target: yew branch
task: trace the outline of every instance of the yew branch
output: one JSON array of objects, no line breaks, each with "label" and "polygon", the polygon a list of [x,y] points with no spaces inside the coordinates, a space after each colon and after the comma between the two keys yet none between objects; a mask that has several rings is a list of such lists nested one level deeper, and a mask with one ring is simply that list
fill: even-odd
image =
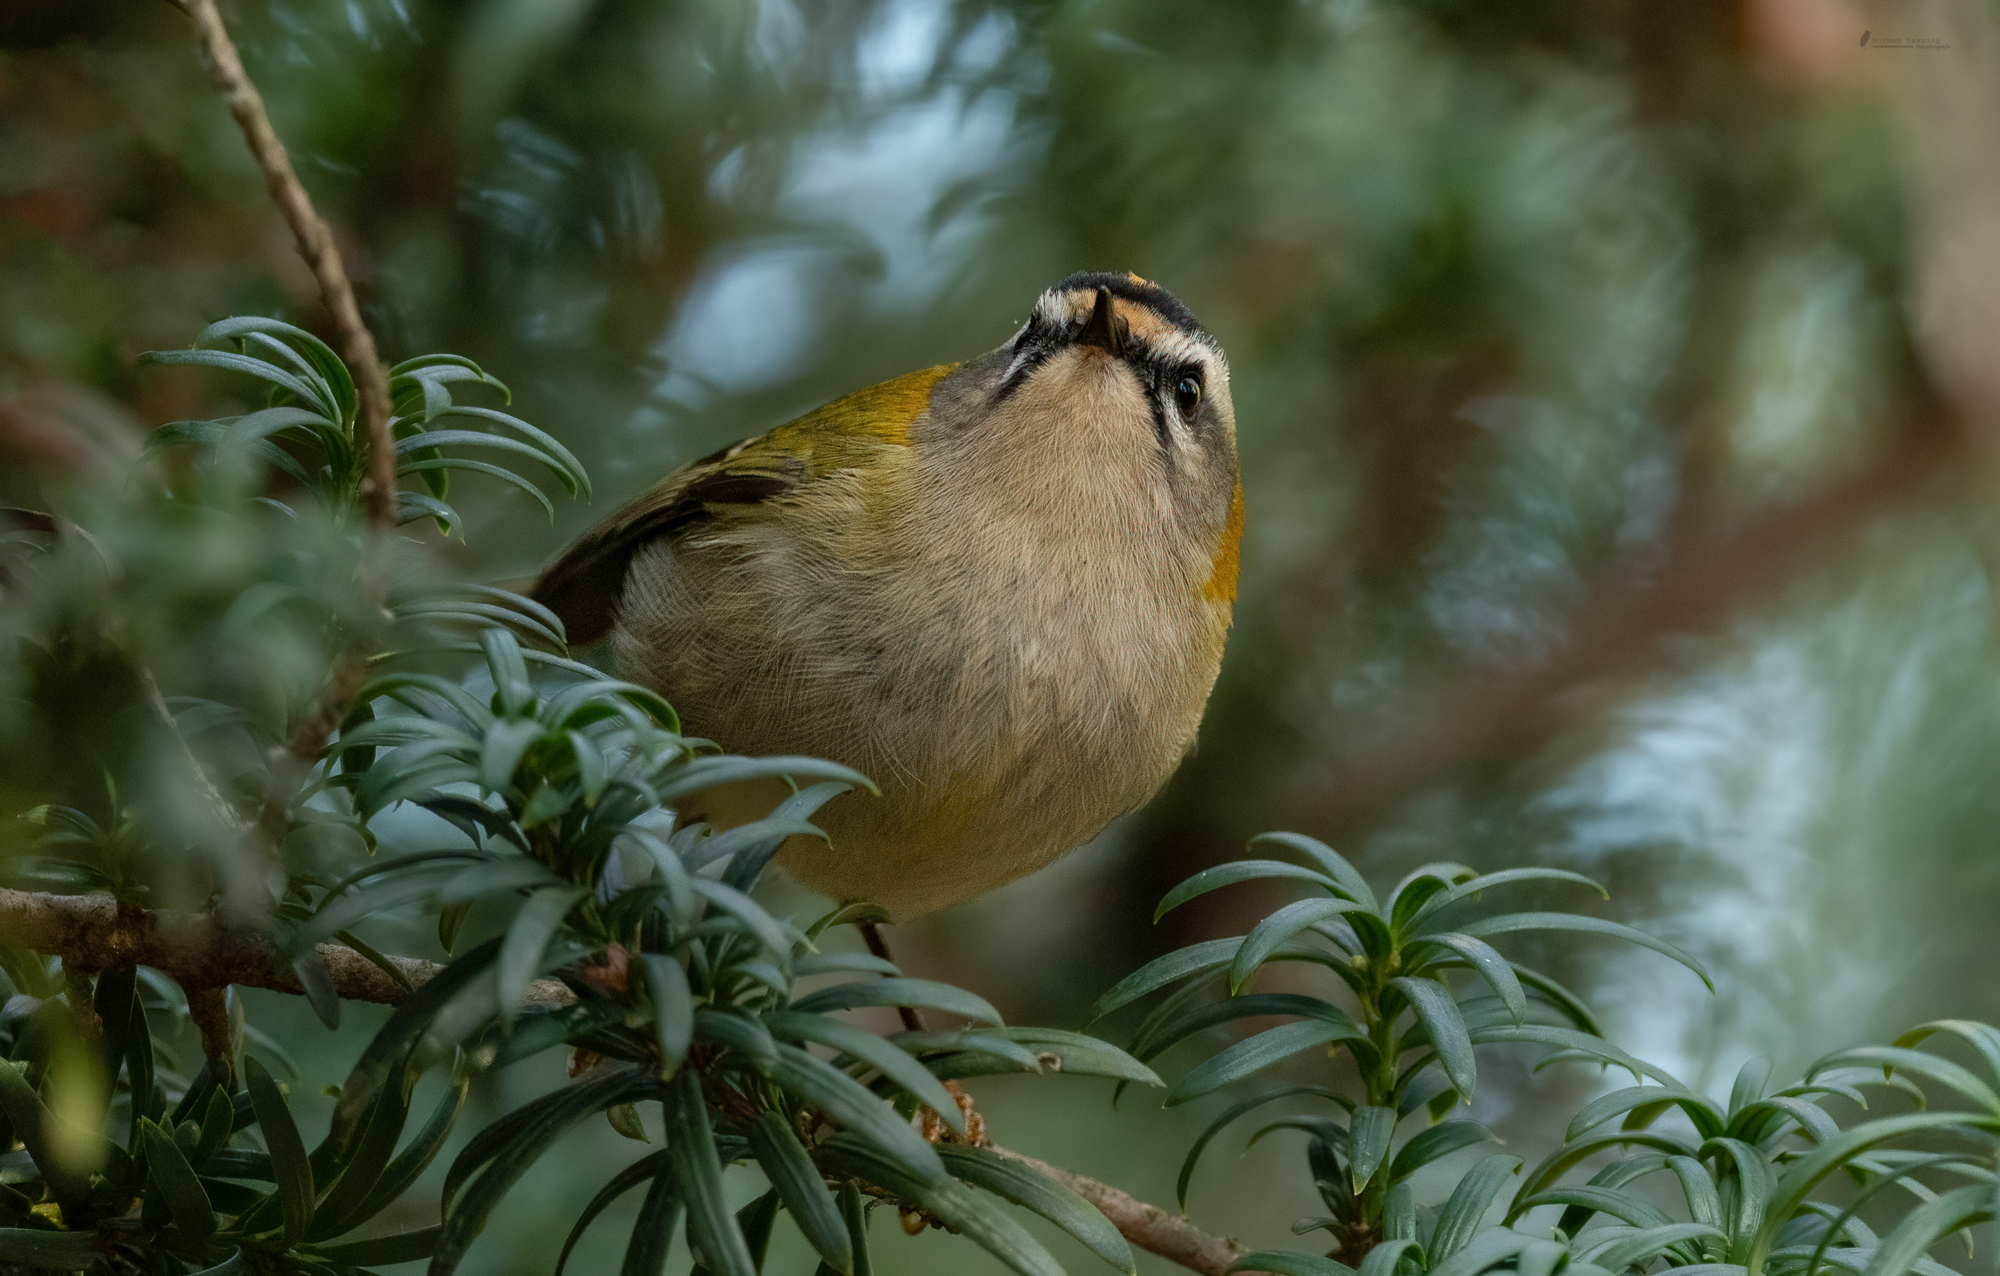
[{"label": "yew branch", "polygon": [[1205,1276],[1223,1276],[1250,1250],[1233,1239],[1206,1232],[1184,1217],[1143,1201],[1105,1183],[1001,1147],[991,1146],[990,1150],[1020,1162],[1078,1193],[1104,1214],[1130,1243]]},{"label": "yew branch", "polygon": [[[209,914],[153,912],[121,907],[107,895],[64,896],[0,889],[0,944],[62,957],[66,968],[95,971],[128,964],[151,966],[173,977],[185,987],[219,989],[232,984],[300,995],[304,990],[290,963],[266,933],[251,927],[231,925]],[[399,1003],[443,969],[437,963],[408,957],[391,957],[407,985],[344,945],[320,944],[317,949],[341,998],[390,1005]],[[529,987],[528,1006],[549,1009],[572,1002],[575,997],[557,980],[539,980]]]},{"label": "yew branch", "polygon": [[380,530],[394,524],[395,452],[389,424],[393,409],[388,379],[370,332],[361,317],[352,287],[331,231],[310,200],[268,118],[260,93],[248,76],[213,0],[180,0],[195,24],[215,83],[238,126],[278,208],[293,233],[299,253],[312,273],[335,328],[339,352],[355,379],[369,468],[361,490],[369,523]]}]

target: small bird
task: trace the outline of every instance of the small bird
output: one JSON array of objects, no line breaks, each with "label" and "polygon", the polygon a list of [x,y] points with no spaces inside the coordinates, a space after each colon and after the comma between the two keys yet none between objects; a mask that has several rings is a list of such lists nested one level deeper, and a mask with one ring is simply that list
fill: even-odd
[{"label": "small bird", "polygon": [[[1228,368],[1221,346],[1170,293],[1133,274],[1077,273],[1044,292],[1009,342],[969,361],[917,371],[850,394],[789,423],[677,469],[557,556],[534,588],[580,646],[612,635],[620,675],[661,692],[688,729],[743,754],[814,754],[873,776],[882,795],[837,798],[814,818],[830,839],[791,838],[778,862],[806,886],[843,901],[870,900],[898,921],[961,902],[1048,864],[1152,796],[1189,748],[1218,672],[1235,596],[1242,509]],[[768,815],[782,785],[717,789],[679,818],[725,828]]]}]

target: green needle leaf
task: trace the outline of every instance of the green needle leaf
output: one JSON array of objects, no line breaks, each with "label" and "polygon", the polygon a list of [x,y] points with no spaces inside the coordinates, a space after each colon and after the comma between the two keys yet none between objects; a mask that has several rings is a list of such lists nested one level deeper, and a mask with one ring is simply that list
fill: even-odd
[{"label": "green needle leaf", "polygon": [[253,1056],[245,1056],[243,1070],[246,1084],[276,1175],[276,1193],[281,1207],[285,1233],[289,1240],[301,1239],[310,1231],[315,1199],[313,1172],[297,1128],[283,1094],[264,1066]]},{"label": "green needle leaf", "polygon": [[815,1013],[865,1006],[904,1006],[937,1009],[996,1025],[1002,1022],[998,1012],[982,998],[951,985],[925,980],[902,978],[885,978],[846,983],[819,990],[795,1001],[791,1009],[804,1013]]},{"label": "green needle leaf", "polygon": [[[648,1179],[671,1178],[670,1151],[662,1150],[641,1158],[614,1175],[585,1207],[563,1243],[553,1276],[561,1276],[575,1246],[592,1221],[617,1198]],[[679,1222],[680,1208],[677,1198],[670,1203],[667,1222],[669,1230]]]},{"label": "green needle leaf", "polygon": [[698,1250],[702,1264],[719,1276],[758,1276],[744,1237],[727,1200],[722,1183],[722,1170],[708,1116],[699,1073],[685,1068],[673,1080],[669,1098],[665,1100],[668,1149],[680,1197],[687,1207],[687,1232],[690,1246]]},{"label": "green needle leaf", "polygon": [[1358,1276],[1393,1276],[1406,1253],[1413,1251],[1421,1252],[1421,1246],[1413,1237],[1381,1240],[1365,1256],[1358,1271]]},{"label": "green needle leaf", "polygon": [[651,996],[655,1038],[661,1052],[663,1075],[670,1076],[679,1069],[691,1045],[694,1028],[693,999],[684,968],[672,958],[654,952],[642,955],[640,966]]},{"label": "green needle leaf", "polygon": [[779,1044],[770,1076],[782,1088],[820,1106],[843,1128],[864,1139],[883,1156],[892,1158],[903,1174],[919,1182],[940,1183],[948,1177],[935,1151],[889,1103],[843,1072],[795,1046]]},{"label": "green needle leaf", "polygon": [[[684,1206],[677,1179],[672,1173],[661,1173],[653,1179],[641,1208],[639,1220],[630,1235],[621,1270],[621,1276],[658,1276],[664,1269],[675,1230],[679,1225]],[[753,1239],[749,1244],[757,1261],[761,1262],[761,1251]],[[756,1209],[755,1203],[745,1211]]]},{"label": "green needle leaf", "polygon": [[167,1205],[177,1231],[185,1243],[198,1246],[215,1231],[217,1220],[208,1196],[173,1136],[151,1120],[141,1118],[142,1141],[148,1164],[148,1177]]},{"label": "green needle leaf", "polygon": [[1418,943],[1438,945],[1450,951],[1471,967],[1499,996],[1517,1024],[1521,1022],[1527,1013],[1526,993],[1510,962],[1484,941],[1456,932],[1446,932],[1425,937]]},{"label": "green needle leaf", "polygon": [[1428,979],[1397,977],[1390,982],[1409,999],[1418,1018],[1428,1033],[1447,1077],[1462,1098],[1469,1100],[1475,1090],[1476,1074],[1472,1041],[1454,998],[1443,986]]},{"label": "green needle leaf", "polygon": [[496,963],[500,1016],[504,1022],[511,1022],[519,1013],[525,1001],[528,986],[538,972],[548,945],[562,927],[564,916],[588,893],[583,887],[551,886],[535,891],[522,906],[510,926]]},{"label": "green needle leaf", "polygon": [[1682,949],[1622,923],[1572,914],[1538,912],[1507,914],[1475,921],[1455,928],[1459,933],[1478,938],[1530,930],[1562,930],[1615,937],[1662,954],[1685,966],[1698,976],[1711,993],[1715,992],[1714,984],[1700,962]]},{"label": "green needle leaf", "polygon": [[1170,1090],[1163,1103],[1170,1107],[1200,1097],[1253,1074],[1299,1051],[1337,1041],[1367,1041],[1365,1034],[1355,1025],[1318,1020],[1304,1020],[1270,1029],[1232,1045],[1190,1071]]},{"label": "green needle leaf", "polygon": [[1233,996],[1267,960],[1307,928],[1342,914],[1368,911],[1363,905],[1343,899],[1307,899],[1280,907],[1251,930],[1234,956],[1229,970],[1228,989]]},{"label": "green needle leaf", "polygon": [[1885,1074],[1895,1069],[1921,1076],[1945,1086],[1992,1115],[2000,1116],[2000,1097],[1968,1069],[1950,1061],[1925,1052],[1894,1047],[1864,1046],[1838,1051],[1817,1061],[1807,1073],[1808,1080],[1820,1073],[1842,1067],[1879,1066]]},{"label": "green needle leaf", "polygon": [[1606,1121],[1635,1109],[1670,1103],[1680,1107],[1704,1139],[1716,1137],[1723,1133],[1724,1119],[1721,1112],[1704,1096],[1678,1086],[1631,1086],[1600,1096],[1579,1109],[1570,1122],[1564,1135],[1565,1141],[1573,1141]]},{"label": "green needle leaf", "polygon": [[1083,1197],[1021,1161],[988,1149],[969,1145],[943,1144],[938,1149],[948,1171],[958,1178],[1029,1209],[1061,1228],[1113,1267],[1134,1276],[1138,1270],[1129,1246],[1110,1220]]},{"label": "green needle leaf", "polygon": [[1913,1210],[1898,1223],[1876,1248],[1863,1276],[1899,1276],[1915,1267],[1936,1242],[1971,1223],[1990,1220],[1994,1213],[1994,1187],[1990,1184],[1974,1184],[1953,1189]]},{"label": "green needle leaf", "polygon": [[1520,1157],[1504,1154],[1495,1154],[1485,1158],[1459,1182],[1440,1211],[1431,1238],[1430,1252],[1433,1263],[1439,1263],[1455,1254],[1467,1244],[1480,1228],[1487,1213],[1507,1178],[1517,1172],[1523,1163]]},{"label": "green needle leaf", "polygon": [[1592,1263],[1612,1272],[1621,1272],[1634,1265],[1643,1264],[1678,1243],[1709,1237],[1727,1239],[1719,1229],[1696,1223],[1679,1223],[1648,1228],[1612,1239],[1598,1246],[1581,1248],[1576,1257],[1580,1261]]},{"label": "green needle leaf", "polygon": [[910,1176],[899,1163],[888,1160],[878,1149],[845,1135],[836,1135],[821,1146],[821,1159],[840,1172],[864,1178],[916,1203],[952,1230],[965,1235],[1021,1276],[1063,1276],[1063,1270],[1037,1239],[996,1204],[964,1184],[945,1176],[933,1184]]},{"label": "green needle leaf", "polygon": [[[51,1147],[55,1120],[16,1065],[0,1058],[0,1105],[15,1136],[21,1140],[30,1157],[58,1198],[67,1202],[80,1202],[89,1189],[84,1177],[67,1168]],[[150,1042],[143,1015],[134,1002],[132,1038],[143,1042]],[[151,1080],[151,1059],[147,1056],[143,1073],[133,1066],[133,1074]]]},{"label": "green needle leaf", "polygon": [[1260,1106],[1287,1098],[1306,1095],[1322,1098],[1351,1109],[1352,1101],[1324,1087],[1296,1085],[1273,1090],[1236,1104],[1212,1121],[1196,1139],[1183,1162],[1176,1184],[1177,1206],[1184,1214],[1192,1175],[1201,1156],[1208,1145],[1226,1126]]},{"label": "green needle leaf", "polygon": [[1386,1161],[1398,1117],[1392,1108],[1361,1104],[1355,1109],[1349,1124],[1351,1178],[1354,1192],[1358,1195],[1372,1180],[1376,1172]]},{"label": "green needle leaf", "polygon": [[383,1266],[418,1261],[431,1257],[441,1234],[441,1226],[423,1228],[315,1250],[313,1256],[340,1267]]},{"label": "green needle leaf", "polygon": [[776,1112],[764,1111],[748,1128],[751,1150],[803,1234],[829,1267],[846,1276],[853,1271],[854,1255],[848,1229],[836,1199],[788,1122]]},{"label": "green needle leaf", "polygon": [[1282,861],[1268,860],[1239,860],[1205,869],[1177,885],[1162,899],[1154,914],[1155,923],[1168,912],[1201,895],[1225,886],[1253,880],[1286,879],[1306,881],[1332,891],[1338,886],[1335,880],[1318,871]]},{"label": "green needle leaf", "polygon": [[1493,1134],[1478,1122],[1454,1120],[1441,1123],[1416,1134],[1395,1155],[1390,1172],[1391,1182],[1401,1182],[1424,1166],[1465,1148],[1493,1140]]},{"label": "green needle leaf", "polygon": [[1336,883],[1339,891],[1372,912],[1380,912],[1376,898],[1364,879],[1351,863],[1324,843],[1301,834],[1286,832],[1270,832],[1250,838],[1249,846],[1282,846],[1300,855]]},{"label": "green needle leaf", "polygon": [[957,1104],[941,1082],[911,1055],[876,1034],[823,1015],[792,1011],[767,1015],[766,1026],[778,1040],[806,1041],[829,1046],[874,1068],[914,1098],[932,1108],[961,1137],[967,1134],[964,1118]]}]

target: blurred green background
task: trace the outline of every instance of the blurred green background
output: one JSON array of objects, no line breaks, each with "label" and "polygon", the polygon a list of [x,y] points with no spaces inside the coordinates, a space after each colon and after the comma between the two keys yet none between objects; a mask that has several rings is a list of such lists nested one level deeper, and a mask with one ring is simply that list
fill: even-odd
[{"label": "blurred green background", "polygon": [[[1784,1066],[1939,1015],[2000,1018],[1991,933],[2000,895],[2000,675],[1984,523],[1941,498],[1856,514],[1842,554],[1758,578],[1726,622],[1668,616],[1616,678],[1570,679],[1527,704],[1478,696],[1587,632],[1608,590],[1664,563],[1679,531],[1782,509],[1886,447],[1899,421],[1933,397],[1909,301],[1918,277],[1906,157],[1880,67],[1923,51],[1862,48],[1863,12],[1833,0],[1212,2],[1208,0],[243,0],[227,14],[303,179],[334,225],[386,357],[450,349],[512,384],[518,411],[574,448],[598,483],[596,504],[560,506],[556,525],[504,487],[460,497],[468,534],[436,551],[474,578],[515,579],[666,468],[888,375],[977,353],[1006,339],[1041,288],[1073,269],[1135,270],[1180,294],[1230,351],[1249,509],[1237,627],[1197,753],[1159,800],[1062,864],[978,903],[898,930],[905,965],[981,991],[1014,1020],[1077,1028],[1092,997],[1154,952],[1243,927],[1275,898],[1211,896],[1152,927],[1151,906],[1172,883],[1278,826],[1329,837],[1379,880],[1431,859],[1576,867],[1612,885],[1605,911],[1692,949],[1712,965],[1719,996],[1658,957],[1584,945],[1537,952],[1594,999],[1615,1042],[1712,1089],[1760,1051]],[[0,4],[0,463],[74,437],[120,448],[160,421],[225,413],[240,385],[135,361],[230,313],[266,313],[326,331],[311,284],[198,60],[185,17],[160,0]],[[1160,1114],[1139,1094],[1110,1111],[1108,1086],[1009,1078],[974,1087],[999,1140],[1163,1201],[1201,1112]],[[607,1161],[639,1150],[595,1125],[517,1193],[474,1254],[481,1271],[542,1273]],[[1194,1218],[1267,1244],[1315,1206],[1286,1149],[1225,1147],[1196,1179]],[[1558,1137],[1536,1121],[1593,1084],[1491,1054],[1477,1112],[1531,1158]],[[301,1005],[253,993],[252,1017],[292,1050],[306,1095],[342,1076],[372,1018],[362,1007],[330,1042]],[[984,1255],[935,1234],[878,1249],[886,1272],[998,1270]],[[1428,723],[1442,759],[1377,792],[1365,764]],[[614,1210],[575,1270],[605,1270],[623,1245]],[[482,1097],[490,1114],[550,1079],[514,1077]],[[1932,36],[1916,6],[1876,24]]]}]

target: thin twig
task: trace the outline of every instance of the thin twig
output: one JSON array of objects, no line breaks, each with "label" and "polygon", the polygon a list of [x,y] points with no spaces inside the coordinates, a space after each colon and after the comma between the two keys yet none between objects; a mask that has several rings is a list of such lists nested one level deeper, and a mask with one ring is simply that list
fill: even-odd
[{"label": "thin twig", "polygon": [[239,126],[276,205],[293,232],[299,252],[318,283],[321,296],[335,326],[339,351],[356,381],[362,434],[367,443],[368,472],[361,488],[368,521],[379,530],[394,526],[395,449],[389,426],[393,405],[387,376],[371,333],[364,323],[330,228],[315,210],[269,120],[260,94],[249,78],[213,0],[184,0],[182,7],[193,20],[207,56],[215,84]]},{"label": "thin twig", "polygon": [[[187,990],[191,1015],[201,1031],[205,1055],[223,1071],[233,1051],[223,989],[230,984],[296,994],[304,991],[290,966],[266,934],[253,928],[227,926],[206,915],[155,913],[121,908],[105,895],[64,896],[0,889],[0,944],[61,956],[74,1004],[90,1007],[88,971],[133,964],[150,966],[172,976]],[[993,1149],[1042,1171],[1091,1201],[1134,1244],[1206,1276],[1220,1276],[1248,1250],[1237,1242],[1205,1232],[1185,1219],[1094,1179],[998,1148]],[[436,962],[392,956],[408,987],[350,948],[324,943],[317,948],[342,999],[397,1005],[444,969]],[[533,1009],[552,1009],[575,1002],[574,994],[558,980],[544,979],[531,983],[525,1003]]]},{"label": "thin twig", "polygon": [[1186,1218],[1145,1202],[1100,1181],[997,1146],[989,1146],[989,1150],[1019,1162],[1069,1188],[1098,1208],[1130,1243],[1205,1276],[1225,1276],[1233,1264],[1251,1251],[1239,1242],[1204,1231]]},{"label": "thin twig", "polygon": [[[878,924],[872,921],[863,921],[858,924],[858,928],[870,953],[881,961],[894,963],[885,938]],[[914,1007],[898,1006],[897,1011],[905,1030],[913,1032],[927,1032],[927,1026],[921,1011]]]},{"label": "thin twig", "polygon": [[177,758],[200,804],[219,828],[238,834],[244,831],[245,821],[216,787],[181,733],[150,666],[139,662],[137,669],[142,691],[157,720],[176,747]]},{"label": "thin twig", "polygon": [[[355,381],[368,466],[361,488],[365,516],[374,530],[385,532],[394,526],[396,480],[394,442],[389,428],[393,409],[388,376],[361,313],[331,230],[315,209],[270,122],[261,97],[244,68],[213,0],[176,0],[195,24],[217,87],[236,122],[278,208],[293,233],[299,253],[318,283],[322,300],[334,324],[339,352]],[[290,760],[275,757],[266,802],[257,822],[266,846],[275,846],[289,816],[289,800],[304,772],[316,760],[366,674],[365,654],[351,648],[341,652],[313,707],[295,726],[287,742]],[[364,585],[372,595],[380,592],[372,562],[362,566]]]}]

